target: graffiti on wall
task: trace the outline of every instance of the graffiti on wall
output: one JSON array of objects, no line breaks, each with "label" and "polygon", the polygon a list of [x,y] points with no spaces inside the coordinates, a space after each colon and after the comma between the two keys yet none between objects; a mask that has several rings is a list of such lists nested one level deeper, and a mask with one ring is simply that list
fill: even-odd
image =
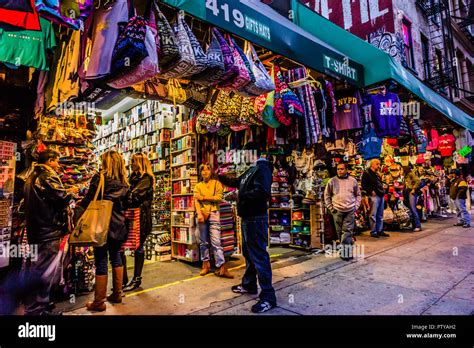
[{"label": "graffiti on wall", "polygon": [[404,48],[403,39],[399,33],[395,34],[386,31],[385,28],[381,28],[373,32],[368,35],[368,42],[374,46],[382,50],[390,55],[398,61],[405,65],[406,61],[405,60]]}]

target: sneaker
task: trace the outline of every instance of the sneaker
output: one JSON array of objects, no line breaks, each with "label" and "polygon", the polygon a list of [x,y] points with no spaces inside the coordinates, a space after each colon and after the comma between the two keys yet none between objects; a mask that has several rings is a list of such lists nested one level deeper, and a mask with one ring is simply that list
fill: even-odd
[{"label": "sneaker", "polygon": [[379,238],[379,235],[375,233],[372,233],[370,234],[372,238]]},{"label": "sneaker", "polygon": [[380,232],[379,234],[378,232],[378,236],[385,237],[390,237],[390,235],[384,232]]},{"label": "sneaker", "polygon": [[271,302],[259,300],[256,304],[251,307],[251,311],[254,313],[263,313],[268,311],[276,307],[276,305],[274,304],[269,303]]},{"label": "sneaker", "polygon": [[253,291],[245,289],[242,285],[234,285],[236,286],[232,286],[231,290],[235,293],[246,294],[253,294],[253,295],[258,293],[258,291],[256,290]]},{"label": "sneaker", "polygon": [[418,232],[421,231],[421,228],[416,228],[415,227],[414,232]]},{"label": "sneaker", "polygon": [[464,226],[464,224],[462,223],[457,223],[452,226],[458,227],[459,226]]},{"label": "sneaker", "polygon": [[465,224],[461,227],[466,228],[470,228],[471,227],[470,224]]}]

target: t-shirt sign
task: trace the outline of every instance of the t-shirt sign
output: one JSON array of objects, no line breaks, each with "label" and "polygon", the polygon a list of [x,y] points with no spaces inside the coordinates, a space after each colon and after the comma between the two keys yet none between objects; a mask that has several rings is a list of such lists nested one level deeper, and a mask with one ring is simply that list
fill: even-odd
[{"label": "t-shirt sign", "polygon": [[358,90],[346,90],[337,94],[336,98],[337,112],[334,116],[334,123],[336,131],[340,131],[352,129],[358,129],[362,128],[360,111],[360,107],[362,103],[361,96]]}]

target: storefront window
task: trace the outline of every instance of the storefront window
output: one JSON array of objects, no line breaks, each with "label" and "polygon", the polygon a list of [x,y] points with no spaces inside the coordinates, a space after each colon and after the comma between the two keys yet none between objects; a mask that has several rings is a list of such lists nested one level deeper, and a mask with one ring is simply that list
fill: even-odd
[{"label": "storefront window", "polygon": [[412,36],[411,29],[411,23],[405,19],[404,19],[402,24],[403,28],[403,35],[405,50],[405,54],[406,62],[408,67],[413,69],[415,68],[413,50]]}]

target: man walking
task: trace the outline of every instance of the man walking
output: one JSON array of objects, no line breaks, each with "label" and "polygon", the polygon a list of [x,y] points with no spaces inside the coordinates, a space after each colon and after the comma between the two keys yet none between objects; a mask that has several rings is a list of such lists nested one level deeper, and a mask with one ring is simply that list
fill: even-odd
[{"label": "man walking", "polygon": [[450,174],[452,181],[450,188],[450,197],[455,203],[456,210],[458,221],[454,226],[461,226],[465,228],[470,228],[470,215],[466,207],[467,193],[468,189],[468,185],[465,179],[463,178],[459,169],[453,169]]},{"label": "man walking", "polygon": [[353,260],[352,249],[352,237],[355,226],[355,212],[359,207],[361,203],[361,195],[357,180],[348,174],[347,164],[340,162],[337,166],[337,176],[331,179],[326,186],[324,196],[326,206],[332,214],[334,219],[337,234],[342,246],[340,257],[345,261]]},{"label": "man walking", "polygon": [[373,238],[377,238],[381,236],[386,237],[390,236],[383,231],[383,222],[384,200],[385,192],[382,181],[378,171],[380,167],[380,160],[376,159],[371,160],[369,169],[362,175],[362,189],[369,195],[370,207],[370,219],[371,235]]},{"label": "man walking", "polygon": [[25,300],[25,315],[46,315],[50,314],[47,309],[49,302],[50,291],[58,275],[60,239],[66,234],[68,225],[67,208],[72,193],[77,193],[77,189],[65,190],[58,175],[59,167],[59,152],[47,150],[39,154],[38,164],[27,180],[25,186],[25,201],[27,234],[29,243],[37,245],[38,255],[32,261],[29,273],[31,279],[39,282],[37,287],[31,291]]},{"label": "man walking", "polygon": [[416,206],[417,204],[419,194],[418,192],[421,185],[421,181],[419,177],[414,168],[410,164],[410,167],[406,174],[405,181],[405,194],[407,198],[411,212],[412,222],[412,226],[415,232],[421,231],[421,226],[420,217]]},{"label": "man walking", "polygon": [[[246,268],[241,285],[232,286],[232,292],[244,294],[257,294],[257,276],[261,291],[258,303],[252,306],[252,313],[262,313],[276,307],[276,298],[274,289],[272,285],[272,273],[270,259],[267,249],[268,237],[268,201],[271,197],[271,187],[273,166],[269,161],[263,158],[259,158],[254,165],[238,178],[235,179],[219,176],[220,181],[228,187],[239,188],[238,201],[238,212],[242,222],[243,253],[246,263]],[[247,151],[252,151],[260,157],[260,149],[257,144],[250,142],[243,149]]]}]

